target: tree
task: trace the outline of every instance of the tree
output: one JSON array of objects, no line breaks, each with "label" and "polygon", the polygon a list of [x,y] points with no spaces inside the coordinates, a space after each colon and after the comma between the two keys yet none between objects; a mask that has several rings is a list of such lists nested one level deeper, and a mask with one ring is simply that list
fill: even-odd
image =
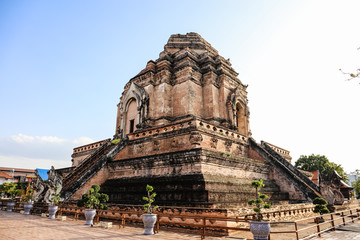
[{"label": "tree", "polygon": [[252,199],[248,201],[248,203],[251,207],[254,203],[255,204],[255,208],[254,206],[253,210],[256,214],[256,221],[262,221],[263,216],[262,216],[261,212],[261,208],[268,209],[271,207],[271,204],[270,204],[264,201],[269,197],[267,195],[260,193],[261,188],[265,186],[262,179],[258,180],[255,180],[250,182],[251,186],[256,189],[256,199]]},{"label": "tree", "polygon": [[159,207],[157,206],[152,206],[152,204],[155,200],[155,198],[157,194],[154,192],[152,191],[154,190],[152,186],[148,185],[146,187],[147,194],[146,198],[144,195],[143,200],[147,202],[148,203],[144,204],[144,211],[148,213],[148,214],[152,214],[152,211],[157,209]]},{"label": "tree", "polygon": [[357,69],[356,72],[352,73],[349,73],[345,72],[341,69],[339,69],[343,74],[348,75],[349,78],[345,80],[349,81],[355,78],[360,78],[360,69]]},{"label": "tree", "polygon": [[[349,77],[347,80],[348,81],[353,80],[355,78],[360,78],[360,68],[358,69],[354,72],[349,72],[351,73],[345,72],[341,69],[339,69],[341,72]],[[360,46],[359,48],[356,50],[360,50]]]},{"label": "tree", "polygon": [[330,162],[326,156],[322,155],[315,155],[313,154],[309,156],[301,155],[300,157],[295,163],[295,167],[302,170],[309,171],[314,171],[319,170],[320,174],[323,178],[328,180],[328,179],[332,177],[334,170],[336,170],[338,174],[342,177],[344,181],[348,181],[348,177],[343,168],[341,164],[337,164],[333,162]]},{"label": "tree", "polygon": [[357,198],[358,200],[360,197],[360,179],[358,179],[358,180],[352,183],[352,185],[354,188]]}]

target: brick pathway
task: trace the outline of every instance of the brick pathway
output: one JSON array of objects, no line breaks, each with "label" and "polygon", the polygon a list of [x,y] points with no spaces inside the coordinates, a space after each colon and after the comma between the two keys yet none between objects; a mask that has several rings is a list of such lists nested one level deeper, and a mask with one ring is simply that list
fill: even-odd
[{"label": "brick pathway", "polygon": [[[194,235],[169,232],[160,230],[159,234],[153,235],[143,235],[143,228],[126,227],[120,230],[117,225],[110,229],[104,229],[97,226],[92,227],[84,225],[85,221],[79,221],[77,222],[69,220],[66,221],[52,220],[33,215],[23,215],[19,213],[8,212],[0,210],[0,240],[7,240],[76,240],[88,239],[125,240],[147,239],[168,240],[185,240],[200,239],[200,236]],[[206,237],[206,239],[217,240],[222,238]]]},{"label": "brick pathway", "polygon": [[[90,227],[84,225],[85,221],[81,221],[76,222],[69,220],[66,221],[52,220],[38,216],[30,215],[23,215],[19,213],[15,213],[3,211],[0,210],[0,240],[72,240],[92,239],[119,240],[155,239],[160,240],[191,240],[200,239],[200,236],[189,234],[176,233],[164,231],[160,229],[160,233],[155,235],[143,235],[143,228],[127,227],[123,229],[119,229],[117,225],[110,229],[103,229],[98,226]],[[356,222],[356,223],[343,226],[334,231],[330,231],[322,234],[322,237],[314,238],[312,239],[327,240],[360,240],[360,222]],[[217,237],[206,237],[206,240],[244,239],[233,236],[234,237],[215,238]],[[273,236],[271,240],[283,239],[281,236],[277,237]],[[292,240],[288,236],[286,240]]]}]

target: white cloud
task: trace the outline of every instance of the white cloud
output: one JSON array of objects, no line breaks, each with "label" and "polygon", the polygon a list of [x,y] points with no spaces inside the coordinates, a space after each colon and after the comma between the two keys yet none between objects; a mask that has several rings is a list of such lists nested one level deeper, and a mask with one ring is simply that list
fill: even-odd
[{"label": "white cloud", "polygon": [[33,136],[29,136],[21,134],[17,134],[19,135],[15,135],[11,136],[11,139],[16,142],[19,143],[23,143],[30,142],[34,141],[35,138]]},{"label": "white cloud", "polygon": [[74,139],[65,139],[54,136],[31,136],[20,133],[16,135],[13,135],[6,139],[0,139],[0,166],[23,168],[28,168],[32,169],[37,168],[49,168],[53,166],[56,168],[71,167],[71,156],[74,147],[76,147],[94,142],[94,140],[85,136]]},{"label": "white cloud", "polygon": [[14,156],[8,156],[0,155],[0,166],[5,167],[21,168],[30,169],[34,169],[38,168],[49,169],[53,166],[57,169],[58,168],[63,168],[70,167],[71,165],[71,161],[65,161],[50,159],[37,158],[33,158]]},{"label": "white cloud", "polygon": [[78,138],[73,140],[72,143],[73,143],[77,145],[85,145],[96,141],[88,137],[80,137]]},{"label": "white cloud", "polygon": [[20,134],[11,136],[11,139],[16,142],[19,143],[27,143],[36,141],[54,143],[62,143],[66,141],[66,139],[62,139],[54,136],[30,136],[19,133]]}]

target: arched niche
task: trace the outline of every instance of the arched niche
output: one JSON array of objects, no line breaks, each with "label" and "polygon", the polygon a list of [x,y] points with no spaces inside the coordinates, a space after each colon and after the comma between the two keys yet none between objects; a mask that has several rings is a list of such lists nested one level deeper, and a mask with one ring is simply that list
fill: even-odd
[{"label": "arched niche", "polygon": [[236,105],[236,114],[235,112],[236,118],[236,127],[238,128],[238,132],[243,135],[247,135],[247,123],[246,112],[246,108],[239,102],[237,102]]},{"label": "arched niche", "polygon": [[148,95],[143,88],[136,84],[130,81],[126,86],[118,105],[118,114],[116,130],[117,135],[122,138],[140,128],[141,128],[142,124],[148,116],[149,100]]},{"label": "arched niche", "polygon": [[125,120],[124,118],[125,126],[125,134],[133,133],[136,130],[136,126],[139,122],[138,117],[137,119],[138,113],[136,100],[135,98],[131,98],[126,105],[125,112]]},{"label": "arched niche", "polygon": [[247,105],[248,101],[247,102],[246,92],[243,88],[239,87],[237,87],[230,92],[227,98],[227,103],[228,119],[232,127],[236,128],[240,134],[247,136],[250,136],[251,134],[249,126],[249,118],[250,114],[249,109]]}]

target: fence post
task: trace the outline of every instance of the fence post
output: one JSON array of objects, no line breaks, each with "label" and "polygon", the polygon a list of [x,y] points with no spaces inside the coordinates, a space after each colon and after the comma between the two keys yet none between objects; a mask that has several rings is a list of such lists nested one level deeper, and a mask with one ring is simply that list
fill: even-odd
[{"label": "fence post", "polygon": [[205,239],[206,229],[205,231],[206,225],[206,217],[203,217],[203,223],[202,232],[201,239]]},{"label": "fence post", "polygon": [[121,222],[122,228],[125,228],[125,214],[122,214],[122,221]]},{"label": "fence post", "polygon": [[159,221],[160,217],[158,213],[157,217],[155,231],[153,232],[158,233],[159,231]]},{"label": "fence post", "polygon": [[320,229],[319,222],[319,217],[316,217],[316,222],[317,226],[318,236],[321,237]]},{"label": "fence post", "polygon": [[345,225],[345,221],[344,212],[341,212],[342,219],[343,221],[343,225]]},{"label": "fence post", "polygon": [[335,226],[333,214],[331,212],[331,220],[332,230],[335,231]]},{"label": "fence post", "polygon": [[354,223],[353,214],[352,210],[350,210],[350,215],[353,223]]},{"label": "fence post", "polygon": [[295,226],[296,240],[299,240],[298,229],[297,222],[294,222]]}]

